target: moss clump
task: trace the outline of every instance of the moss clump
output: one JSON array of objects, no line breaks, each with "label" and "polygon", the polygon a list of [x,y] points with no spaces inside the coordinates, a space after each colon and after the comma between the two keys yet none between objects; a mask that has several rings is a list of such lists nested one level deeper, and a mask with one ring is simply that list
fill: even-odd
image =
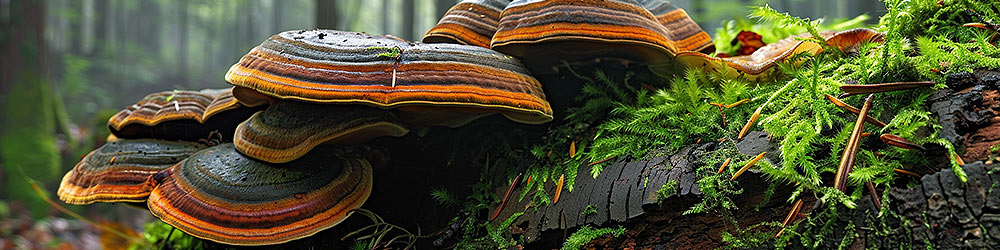
[{"label": "moss clump", "polygon": [[583,226],[567,238],[563,245],[562,250],[577,250],[584,245],[597,238],[605,236],[610,234],[615,237],[619,237],[625,233],[625,228],[621,226],[614,228],[592,228],[588,226]]},{"label": "moss clump", "polygon": [[671,180],[666,183],[659,188],[656,192],[657,196],[657,202],[662,204],[666,199],[678,193],[677,189],[679,184],[676,180]]}]

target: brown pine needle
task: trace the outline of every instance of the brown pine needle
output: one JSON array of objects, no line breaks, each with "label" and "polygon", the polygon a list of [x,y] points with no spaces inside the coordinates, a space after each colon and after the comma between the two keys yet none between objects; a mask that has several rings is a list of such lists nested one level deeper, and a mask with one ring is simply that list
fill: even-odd
[{"label": "brown pine needle", "polygon": [[780,237],[784,231],[786,227],[792,223],[795,219],[799,213],[803,204],[803,200],[799,199],[794,204],[792,208],[786,216],[782,224],[782,228],[775,236],[775,238]]},{"label": "brown pine needle", "polygon": [[602,163],[606,162],[615,158],[616,158],[616,156],[613,156],[609,157],[587,164],[587,166],[591,166]]},{"label": "brown pine needle", "polygon": [[841,88],[844,92],[851,94],[862,94],[877,93],[891,91],[910,89],[922,87],[930,87],[935,85],[935,81],[921,81],[919,82],[897,82],[891,83],[869,84],[854,84],[842,85]]},{"label": "brown pine needle", "polygon": [[562,174],[560,177],[556,188],[557,188],[555,192],[553,203],[554,204],[558,202],[561,194],[561,191],[563,188],[565,174]]},{"label": "brown pine needle", "polygon": [[741,175],[757,162],[761,159],[763,158],[766,153],[766,152],[767,151],[763,152],[758,155],[744,166],[738,171],[734,175],[730,180],[732,181],[734,180]]},{"label": "brown pine needle", "polygon": [[872,183],[873,182],[868,181],[866,184],[868,190],[871,196],[873,204],[875,205],[876,209],[880,211],[881,209],[881,201],[877,191]]},{"label": "brown pine needle", "polygon": [[893,169],[893,172],[901,174],[909,175],[917,178],[921,178],[921,176],[919,174],[909,171],[901,169]]},{"label": "brown pine needle", "polygon": [[569,148],[569,157],[572,158],[576,155],[576,148],[575,141],[572,141]]},{"label": "brown pine needle", "polygon": [[965,164],[964,160],[963,160],[959,154],[955,153],[952,155],[955,162],[960,166],[964,166]]},{"label": "brown pine needle", "polygon": [[489,221],[491,221],[495,219],[501,212],[505,206],[511,195],[519,180],[522,175],[523,174],[519,173],[509,187],[501,202],[501,203],[490,218]]},{"label": "brown pine needle", "polygon": [[[831,102],[837,106],[843,109],[856,114],[860,113],[860,110],[828,94],[824,96]],[[869,116],[865,116],[865,121],[873,125],[880,127],[886,127],[887,124]]]},{"label": "brown pine needle", "polygon": [[773,237],[776,238],[777,238],[781,236],[785,230],[787,228],[783,227],[781,228],[783,229],[779,230],[779,232]]},{"label": "brown pine needle", "polygon": [[889,145],[904,149],[911,150],[916,150],[925,151],[925,148],[919,145],[917,145],[899,136],[888,134],[883,134],[879,137],[883,142]]},{"label": "brown pine needle", "polygon": [[730,163],[732,158],[727,158],[721,165],[721,166],[717,172],[718,173],[722,173],[726,167]]},{"label": "brown pine needle", "polygon": [[709,104],[714,106],[721,107],[719,108],[724,107],[725,107],[725,105],[721,103],[710,102]]},{"label": "brown pine needle", "polygon": [[801,209],[803,202],[801,199],[798,199],[793,205],[792,209],[791,209],[782,223],[783,227],[790,225],[793,221],[794,223],[794,219],[798,214]]},{"label": "brown pine needle", "polygon": [[719,106],[718,109],[720,113],[721,119],[721,124],[723,129],[725,129],[727,126],[727,124],[724,112],[723,111],[723,107],[721,106]]},{"label": "brown pine needle", "polygon": [[859,146],[865,120],[864,118],[870,110],[873,99],[873,95],[870,94],[865,100],[865,102],[855,123],[855,125],[849,140],[846,146],[836,173],[834,183],[834,187],[842,192],[845,192],[847,177],[853,166]]},{"label": "brown pine needle", "polygon": [[746,103],[750,101],[750,99],[743,99],[741,100],[731,104],[725,105],[725,108],[733,108],[742,104]]},{"label": "brown pine needle", "polygon": [[748,121],[743,127],[738,135],[737,140],[742,139],[749,131],[751,127],[752,127],[759,117],[762,111],[764,106],[762,106],[755,110],[755,111],[752,115]]}]

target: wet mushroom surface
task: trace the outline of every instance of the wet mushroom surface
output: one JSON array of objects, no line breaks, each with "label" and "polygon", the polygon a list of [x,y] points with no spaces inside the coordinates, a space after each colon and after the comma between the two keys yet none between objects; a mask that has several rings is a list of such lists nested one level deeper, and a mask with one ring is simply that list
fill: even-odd
[{"label": "wet mushroom surface", "polygon": [[198,151],[207,147],[199,143],[145,139],[122,139],[110,142],[86,155],[77,165],[64,176],[57,193],[60,199],[69,204],[83,205],[98,202],[144,202],[154,186],[147,180],[152,176],[162,170],[172,166]]},{"label": "wet mushroom surface", "polygon": [[153,176],[156,184],[148,201],[150,211],[165,222],[189,234],[222,243],[237,245],[261,245],[276,244],[308,236],[337,224],[346,218],[350,211],[361,206],[371,193],[372,183],[372,170],[370,164],[362,158],[353,156],[338,148],[325,147],[316,149],[297,160],[283,164],[272,164],[252,159],[240,154],[230,142],[200,151],[184,161]]},{"label": "wet mushroom surface", "polygon": [[449,9],[436,25],[425,34],[422,40],[425,43],[455,43],[489,48],[494,34],[498,28],[500,15],[501,11],[512,1],[508,0],[463,0]]},{"label": "wet mushroom surface", "polygon": [[550,72],[549,68],[565,61],[589,60],[600,57],[620,58],[652,65],[670,65],[677,53],[688,51],[714,51],[711,39],[697,24],[693,22],[684,10],[663,1],[636,1],[632,0],[610,1],[582,1],[560,0],[550,1],[514,0],[501,13],[500,24],[490,46],[494,49],[521,58],[535,74],[544,74]]},{"label": "wet mushroom surface", "polygon": [[[273,36],[252,50],[230,69],[225,79],[239,88],[236,97],[255,96],[254,103],[260,102],[262,96],[308,102],[334,104],[361,104],[387,109],[394,109],[405,122],[426,125],[460,126],[484,115],[500,113],[516,122],[539,124],[552,120],[552,112],[539,83],[515,58],[481,47],[452,44],[427,44],[406,42],[393,37],[331,30],[300,30],[283,32]],[[256,97],[250,90],[260,93]],[[408,121],[407,116],[416,118]]]}]

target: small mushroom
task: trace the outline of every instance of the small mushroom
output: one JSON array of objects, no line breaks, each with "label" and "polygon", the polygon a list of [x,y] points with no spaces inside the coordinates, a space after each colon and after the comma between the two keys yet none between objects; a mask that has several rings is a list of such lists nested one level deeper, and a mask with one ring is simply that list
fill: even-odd
[{"label": "small mushroom", "polygon": [[214,96],[196,91],[165,91],[150,94],[139,101],[116,114],[109,119],[108,124],[112,134],[120,138],[154,138],[170,140],[181,140],[192,141],[207,135],[208,131],[200,122],[205,109],[213,100]]},{"label": "small mushroom", "polygon": [[436,26],[435,26],[426,33],[422,41],[425,43],[452,43],[470,45],[489,48],[491,40],[497,29],[501,12],[510,2],[510,0],[463,0],[447,11]]},{"label": "small mushroom", "polygon": [[222,138],[232,138],[232,132],[238,123],[244,120],[260,108],[249,108],[235,101],[231,88],[227,89],[209,89],[198,91],[166,91],[149,94],[138,102],[126,108],[110,118],[108,124],[112,134],[118,138],[128,138],[132,139],[147,138],[170,140],[195,141],[207,138],[214,131],[222,134]]},{"label": "small mushroom", "polygon": [[[533,78],[517,59],[480,47],[452,44],[427,44],[406,42],[391,37],[330,30],[312,30],[308,31],[286,31],[273,36],[251,51],[229,70],[225,79],[237,87],[234,95],[244,103],[261,103],[270,98],[329,104],[361,104],[387,109],[395,109],[404,122],[431,125],[459,126],[481,116],[500,113],[514,121],[531,124],[540,124],[552,120],[552,111],[537,80]],[[252,90],[259,93],[245,93]]]},{"label": "small mushroom", "polygon": [[402,137],[409,131],[396,116],[386,110],[372,107],[356,105],[327,105],[288,101],[278,101],[266,109],[253,115],[237,127],[234,143],[239,151],[253,158],[275,163],[284,163],[301,157],[315,147],[324,143],[350,145],[361,143],[377,137],[388,136]]},{"label": "small mushroom", "polygon": [[639,1],[615,0],[600,1],[558,0],[545,1],[527,0],[514,0],[502,11],[498,29],[492,40],[491,48],[521,58],[535,74],[544,73],[564,60],[571,61],[589,60],[598,57],[611,57],[643,62],[649,65],[670,65],[675,54],[686,51],[702,51],[711,52],[714,48],[708,35],[688,17],[685,11],[666,2],[657,0]]},{"label": "small mushroom", "polygon": [[193,236],[227,244],[240,245],[258,245],[277,244],[309,236],[339,223],[348,217],[351,210],[358,208],[367,200],[372,188],[372,172],[370,164],[361,157],[356,157],[334,148],[318,148],[295,161],[283,164],[271,164],[255,160],[239,154],[230,142],[199,151],[186,160],[158,174],[157,185],[153,190],[147,203],[152,214],[169,224]]},{"label": "small mushroom", "polygon": [[129,139],[123,139],[110,142],[86,155],[77,165],[64,176],[57,193],[60,199],[70,204],[82,205],[97,202],[144,202],[151,191],[153,186],[146,181],[157,172],[172,166],[205,147],[198,143],[144,139],[133,140]]},{"label": "small mushroom", "polygon": [[[710,71],[720,72],[732,79],[741,76],[751,79],[765,79],[769,78],[768,72],[780,62],[784,61],[799,53],[817,54],[822,52],[822,45],[809,41],[804,41],[799,39],[811,37],[810,33],[805,33],[777,41],[760,48],[750,55],[724,58],[713,57],[699,52],[683,52],[678,54],[676,58],[679,66],[688,67],[700,67]],[[856,50],[860,45],[871,42],[882,43],[883,34],[870,29],[859,28],[840,32],[830,31],[819,32],[828,44],[846,53]]]}]

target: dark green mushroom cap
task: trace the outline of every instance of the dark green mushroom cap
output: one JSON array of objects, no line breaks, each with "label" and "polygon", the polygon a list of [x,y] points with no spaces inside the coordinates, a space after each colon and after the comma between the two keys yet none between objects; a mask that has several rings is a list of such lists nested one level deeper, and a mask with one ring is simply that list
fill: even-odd
[{"label": "dark green mushroom cap", "polygon": [[80,205],[98,202],[144,202],[154,186],[147,182],[150,176],[179,162],[198,151],[207,147],[197,143],[143,139],[134,140],[128,139],[120,139],[106,144],[88,154],[71,170],[63,178],[57,193],[60,199],[67,203]]},{"label": "dark green mushroom cap", "polygon": [[366,160],[332,147],[317,148],[299,159],[288,163],[274,164],[251,159],[239,153],[230,142],[203,150],[156,176],[155,181],[158,185],[149,197],[148,205],[152,214],[169,224],[193,236],[227,244],[240,245],[259,245],[276,244],[305,237],[335,225],[345,219],[350,211],[360,207],[371,193],[372,177],[371,167]]}]

